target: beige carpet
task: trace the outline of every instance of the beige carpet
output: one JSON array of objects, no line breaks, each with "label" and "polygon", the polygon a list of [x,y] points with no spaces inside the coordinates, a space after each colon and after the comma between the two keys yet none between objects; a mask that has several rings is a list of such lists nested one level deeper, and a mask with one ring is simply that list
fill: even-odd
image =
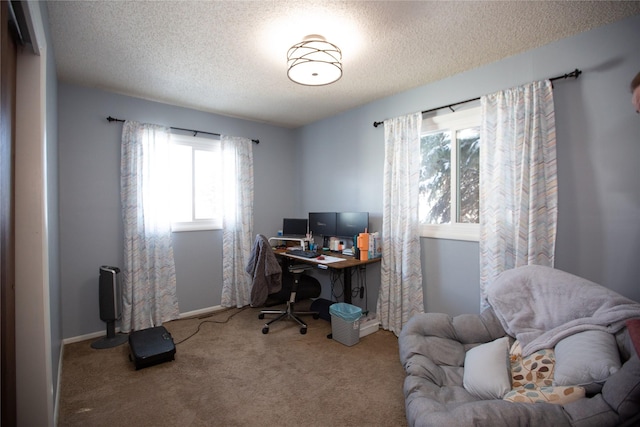
[{"label": "beige carpet", "polygon": [[306,316],[309,327],[306,335],[300,335],[298,326],[291,321],[273,323],[269,334],[261,334],[263,322],[257,318],[258,309],[248,308],[243,310],[233,309],[202,319],[184,319],[165,324],[178,346],[175,361],[135,371],[129,356],[128,343],[108,350],[94,350],[88,341],[66,345],[64,350],[59,405],[59,426],[402,426],[406,426],[402,387],[404,374],[399,361],[397,339],[393,333],[381,330],[365,337],[351,348],[326,337],[331,331],[330,322]]}]

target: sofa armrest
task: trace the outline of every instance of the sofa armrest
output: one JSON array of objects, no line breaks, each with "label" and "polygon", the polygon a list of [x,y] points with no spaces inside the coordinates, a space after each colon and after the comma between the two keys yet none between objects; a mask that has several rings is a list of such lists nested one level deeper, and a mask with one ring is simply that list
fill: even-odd
[{"label": "sofa armrest", "polygon": [[421,313],[410,319],[404,327],[399,336],[399,347],[401,363],[405,366],[407,362],[414,355],[422,355],[432,360],[435,365],[463,366],[466,351],[476,345],[489,342],[505,335],[504,330],[490,307],[481,314],[464,314],[453,317],[442,313]]},{"label": "sofa armrest", "polygon": [[638,356],[634,356],[623,364],[622,368],[608,378],[603,387],[602,392],[602,396],[604,400],[620,417],[620,421],[624,421],[631,418],[640,412],[640,361]]}]

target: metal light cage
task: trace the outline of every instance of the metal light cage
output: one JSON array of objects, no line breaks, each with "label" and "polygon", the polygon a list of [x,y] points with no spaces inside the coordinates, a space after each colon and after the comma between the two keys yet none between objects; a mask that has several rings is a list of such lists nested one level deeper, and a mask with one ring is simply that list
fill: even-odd
[{"label": "metal light cage", "polygon": [[340,49],[335,45],[326,41],[324,37],[317,35],[309,35],[304,38],[302,42],[296,44],[290,48],[287,55],[288,63],[288,70],[287,74],[290,80],[301,85],[314,86],[319,86],[331,84],[341,78],[342,74],[342,54]]}]

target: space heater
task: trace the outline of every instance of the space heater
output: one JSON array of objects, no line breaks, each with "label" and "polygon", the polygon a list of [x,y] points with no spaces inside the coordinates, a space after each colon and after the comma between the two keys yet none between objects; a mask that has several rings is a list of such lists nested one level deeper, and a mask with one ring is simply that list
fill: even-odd
[{"label": "space heater", "polygon": [[100,317],[102,321],[106,322],[106,336],[92,343],[91,347],[95,349],[102,349],[111,348],[122,344],[128,340],[128,334],[116,334],[115,327],[116,321],[121,318],[122,306],[121,289],[119,277],[120,269],[116,267],[108,266],[101,266],[99,273],[99,303]]}]

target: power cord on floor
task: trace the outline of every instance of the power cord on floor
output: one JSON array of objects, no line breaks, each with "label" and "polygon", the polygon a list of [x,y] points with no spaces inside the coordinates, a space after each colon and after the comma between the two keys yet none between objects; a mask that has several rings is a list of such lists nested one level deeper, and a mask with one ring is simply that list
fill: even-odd
[{"label": "power cord on floor", "polygon": [[[183,343],[194,336],[199,332],[202,325],[206,323],[220,324],[224,324],[229,322],[232,318],[246,309],[250,308],[250,306],[246,306],[241,308],[233,314],[229,315],[226,319],[218,321],[219,320],[203,320],[199,323],[195,332],[183,339],[175,343],[176,346]],[[199,319],[206,319],[210,317],[224,313],[237,308],[230,308],[223,310],[219,311],[203,316],[199,316],[195,318]],[[190,318],[180,319],[181,320],[190,320],[194,318]]]}]

